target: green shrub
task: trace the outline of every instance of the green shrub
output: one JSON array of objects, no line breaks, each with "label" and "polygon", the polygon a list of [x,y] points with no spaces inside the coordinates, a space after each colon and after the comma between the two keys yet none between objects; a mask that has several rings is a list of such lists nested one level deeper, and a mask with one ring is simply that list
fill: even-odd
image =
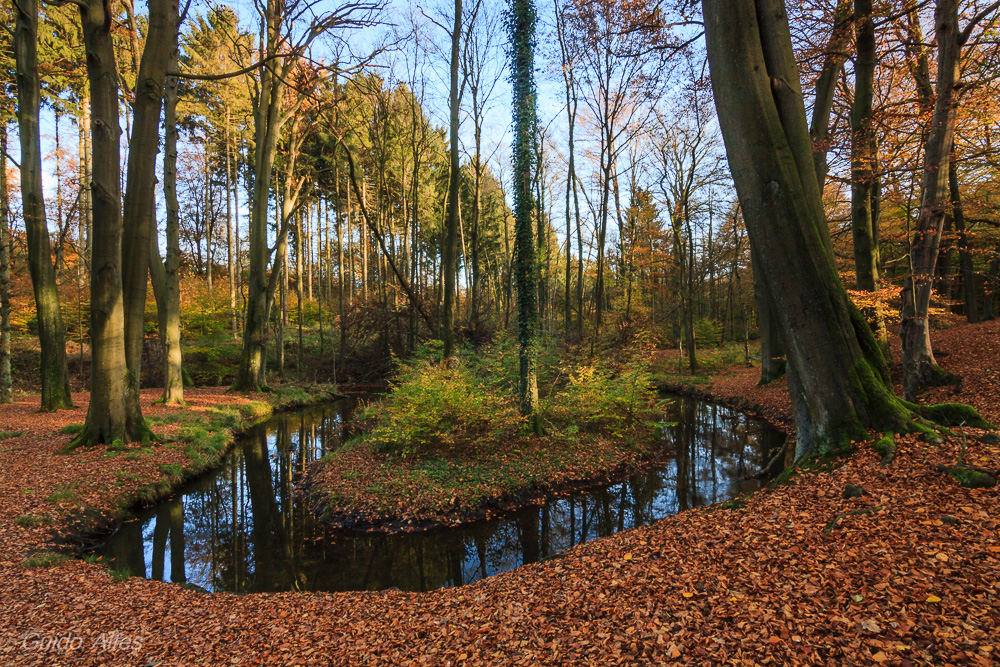
[{"label": "green shrub", "polygon": [[568,370],[569,382],[565,389],[553,398],[553,414],[556,419],[568,424],[567,431],[575,426],[584,426],[593,430],[608,429],[618,436],[626,433],[655,414],[655,396],[648,390],[653,380],[646,361],[637,356],[617,368],[603,361],[579,365]]},{"label": "green shrub", "polygon": [[428,450],[450,436],[473,439],[487,433],[494,433],[514,428],[518,421],[512,398],[500,397],[487,383],[480,381],[460,359],[456,358],[447,367],[420,359],[401,365],[399,376],[391,393],[383,402],[367,407],[361,418],[374,421],[374,426],[366,438],[379,451],[390,452],[405,456],[426,454]]},{"label": "green shrub", "polygon": [[693,323],[695,341],[698,347],[716,347],[720,344],[722,336],[722,328],[720,323],[706,318],[700,318]]}]

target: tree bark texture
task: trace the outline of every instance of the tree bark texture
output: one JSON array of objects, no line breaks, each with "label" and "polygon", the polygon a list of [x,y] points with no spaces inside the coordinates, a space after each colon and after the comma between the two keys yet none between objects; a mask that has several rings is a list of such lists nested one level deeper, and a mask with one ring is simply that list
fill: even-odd
[{"label": "tree bark texture", "polygon": [[849,299],[837,274],[819,189],[802,94],[783,0],[704,0],[704,10],[708,55],[719,118],[730,164],[762,282],[770,296],[788,358],[791,391],[797,431],[796,457],[837,449],[850,440],[865,437],[865,428],[905,429],[908,413],[892,394],[887,366],[865,321]]},{"label": "tree bark texture", "polygon": [[27,237],[28,261],[37,313],[40,349],[41,411],[46,412],[73,407],[68,378],[68,368],[65,349],[65,330],[63,324],[55,270],[52,259],[43,192],[39,116],[41,91],[37,50],[38,34],[38,8],[36,0],[22,0],[17,3],[14,39],[18,104],[17,111],[21,151],[21,178],[22,208]]},{"label": "tree bark texture", "polygon": [[176,0],[150,0],[147,35],[138,72],[133,109],[133,125],[129,145],[123,216],[122,271],[124,306],[125,354],[128,372],[126,378],[126,407],[129,432],[137,436],[148,430],[140,407],[140,389],[145,310],[149,267],[149,249],[153,239],[155,212],[156,158],[159,151],[160,123],[167,67],[177,46],[178,14]]},{"label": "tree bark texture", "polygon": [[962,39],[958,23],[958,0],[938,0],[936,14],[936,34],[938,45],[938,67],[933,114],[925,146],[920,210],[911,243],[909,275],[905,279],[901,297],[901,327],[904,399],[911,400],[925,387],[950,381],[951,377],[939,367],[934,357],[930,337],[929,312],[936,266],[945,219],[950,205],[948,177],[957,111]]},{"label": "tree bark texture", "polygon": [[120,177],[120,139],[118,74],[111,31],[112,17],[106,13],[107,5],[101,0],[90,0],[79,5],[87,60],[87,69],[91,92],[92,200],[93,231],[91,273],[91,337],[92,363],[90,400],[85,428],[72,444],[77,445],[131,441],[126,414],[126,368],[124,341],[124,317],[121,258],[122,229]]}]

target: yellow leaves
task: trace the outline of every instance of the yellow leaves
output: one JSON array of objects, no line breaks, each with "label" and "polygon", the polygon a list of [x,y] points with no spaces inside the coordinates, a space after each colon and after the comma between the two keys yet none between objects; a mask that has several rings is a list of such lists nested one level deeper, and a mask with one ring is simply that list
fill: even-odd
[{"label": "yellow leaves", "polygon": [[949,559],[947,555],[943,552],[938,552],[935,556],[936,559],[942,562],[948,562]]},{"label": "yellow leaves", "polygon": [[623,560],[628,561],[632,560],[634,554],[628,553],[623,556]]},{"label": "yellow leaves", "polygon": [[685,598],[692,598],[694,594],[695,593],[689,592],[683,592],[682,595]]},{"label": "yellow leaves", "polygon": [[939,597],[935,595],[931,594],[926,598],[925,602],[930,603],[937,603],[942,601],[943,600]]}]

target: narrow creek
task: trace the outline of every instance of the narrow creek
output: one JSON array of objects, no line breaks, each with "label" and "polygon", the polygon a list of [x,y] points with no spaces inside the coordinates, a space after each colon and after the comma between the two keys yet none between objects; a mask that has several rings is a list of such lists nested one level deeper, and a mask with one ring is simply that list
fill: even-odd
[{"label": "narrow creek", "polygon": [[127,568],[134,576],[190,584],[208,591],[252,592],[368,590],[395,589],[421,591],[464,584],[546,558],[583,542],[654,521],[686,509],[722,501],[759,488],[760,482],[750,479],[782,444],[786,436],[765,423],[728,408],[686,397],[674,397],[663,418],[677,425],[664,428],[665,455],[652,470],[634,475],[626,481],[506,514],[501,518],[458,527],[391,535],[372,535],[333,530],[321,522],[296,495],[293,481],[309,464],[337,447],[349,428],[353,402],[344,401],[275,416],[243,436],[218,470],[191,482],[171,498],[143,512],[113,535],[101,550],[117,569]]}]

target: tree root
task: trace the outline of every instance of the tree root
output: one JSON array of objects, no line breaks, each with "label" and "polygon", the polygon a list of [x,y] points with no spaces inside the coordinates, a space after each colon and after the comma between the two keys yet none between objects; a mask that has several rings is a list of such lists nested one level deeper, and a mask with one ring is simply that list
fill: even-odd
[{"label": "tree root", "polygon": [[[787,437],[784,444],[780,447],[778,451],[770,460],[758,473],[752,476],[752,479],[759,479],[771,476],[779,473],[784,470],[784,460],[787,455],[789,440]],[[773,470],[780,464],[776,471]]]},{"label": "tree root", "polygon": [[841,520],[849,516],[868,515],[872,514],[882,509],[882,506],[867,506],[865,507],[844,512],[837,515],[829,522],[826,525],[823,531],[823,534],[828,535],[835,529]]},{"label": "tree root", "polygon": [[891,465],[897,453],[897,447],[894,440],[894,435],[891,433],[886,433],[879,439],[870,446],[875,452],[881,455],[880,465],[884,467]]},{"label": "tree root", "polygon": [[996,477],[998,473],[973,466],[968,466],[960,463],[954,466],[948,466],[941,464],[937,467],[938,472],[944,473],[956,480],[962,487],[969,488],[992,488],[997,485],[997,481]]},{"label": "tree root", "polygon": [[981,417],[974,407],[959,403],[946,403],[931,405],[921,405],[903,401],[904,406],[917,415],[937,424],[945,426],[966,426],[983,429],[992,430],[994,426]]}]

